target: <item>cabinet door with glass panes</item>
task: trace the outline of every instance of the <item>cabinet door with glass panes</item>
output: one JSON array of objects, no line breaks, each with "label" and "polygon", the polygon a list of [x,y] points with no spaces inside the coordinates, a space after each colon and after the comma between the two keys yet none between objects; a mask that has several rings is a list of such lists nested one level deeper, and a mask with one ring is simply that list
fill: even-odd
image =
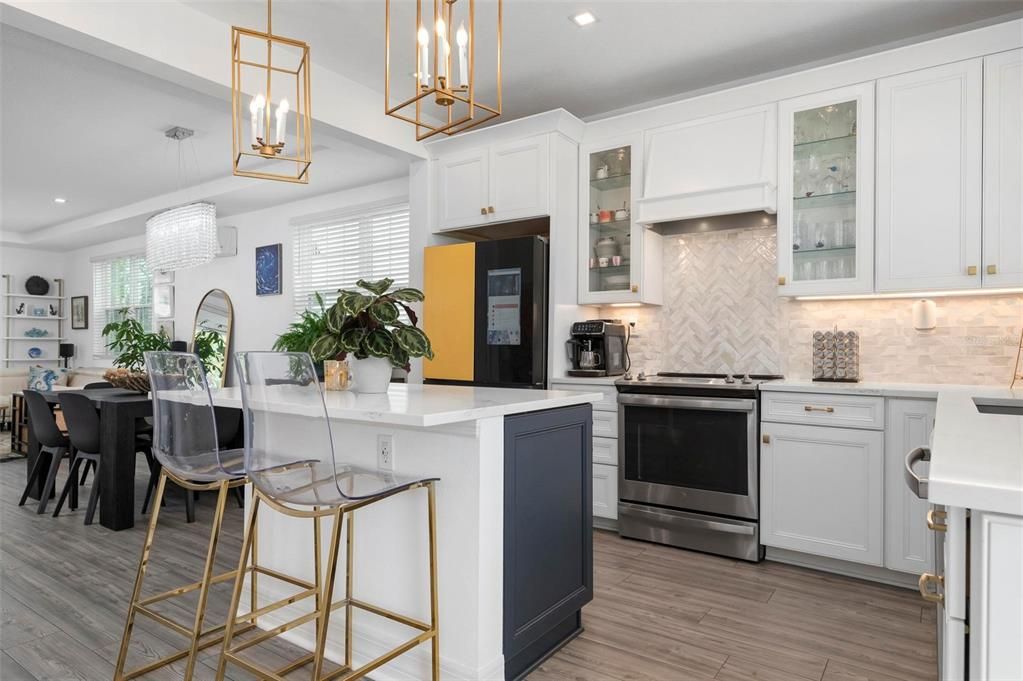
[{"label": "cabinet door with glass panes", "polygon": [[786,296],[867,293],[873,292],[874,83],[865,83],[784,101],[779,104],[779,153],[778,238],[779,292]]},{"label": "cabinet door with glass panes", "polygon": [[579,303],[584,304],[606,304],[632,302],[648,302],[643,267],[644,243],[644,228],[633,222],[633,201],[640,189],[641,137],[637,135],[581,147],[580,188],[580,232]]}]

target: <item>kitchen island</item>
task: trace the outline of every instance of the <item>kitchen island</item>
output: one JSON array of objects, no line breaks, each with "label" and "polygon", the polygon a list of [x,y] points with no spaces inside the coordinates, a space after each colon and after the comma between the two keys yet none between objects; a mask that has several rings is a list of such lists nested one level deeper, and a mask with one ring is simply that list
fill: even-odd
[{"label": "kitchen island", "polygon": [[[387,394],[324,393],[337,460],[377,469],[379,437],[391,437],[393,469],[397,475],[438,478],[437,501],[441,674],[444,679],[515,679],[581,631],[580,608],[592,598],[591,479],[591,403],[602,398],[599,393],[393,384]],[[358,599],[425,621],[429,620],[426,490],[416,490],[356,512],[354,594]],[[260,515],[257,551],[260,565],[310,579],[313,568],[312,522],[269,512]],[[356,668],[412,636],[401,624],[361,611],[354,619],[353,657]],[[430,679],[429,645],[422,645],[372,673],[374,679]],[[295,413],[294,430],[288,433],[298,455],[307,447],[322,447],[323,429],[311,427],[307,415]],[[344,610],[332,614],[327,656],[335,661],[343,659]],[[261,605],[285,598],[296,589],[262,577],[257,582]],[[260,627],[270,628],[309,611],[309,600],[261,617]],[[313,625],[309,624],[283,634],[292,642],[310,650],[313,646]],[[213,391],[217,406],[238,408],[242,404],[236,387]],[[344,565],[339,563],[336,598],[342,597]],[[326,548],[330,524],[324,522],[322,547]]]}]

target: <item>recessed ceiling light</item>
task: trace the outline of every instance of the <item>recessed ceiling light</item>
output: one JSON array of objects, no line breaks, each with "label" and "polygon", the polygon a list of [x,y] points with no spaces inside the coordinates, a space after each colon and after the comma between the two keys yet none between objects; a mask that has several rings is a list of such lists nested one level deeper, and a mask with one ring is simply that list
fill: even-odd
[{"label": "recessed ceiling light", "polygon": [[57,197],[53,199],[54,203],[61,204],[65,204],[67,201],[67,199],[62,197]]},{"label": "recessed ceiling light", "polygon": [[578,27],[584,27],[597,21],[596,17],[589,11],[584,11],[571,17],[571,19]]}]

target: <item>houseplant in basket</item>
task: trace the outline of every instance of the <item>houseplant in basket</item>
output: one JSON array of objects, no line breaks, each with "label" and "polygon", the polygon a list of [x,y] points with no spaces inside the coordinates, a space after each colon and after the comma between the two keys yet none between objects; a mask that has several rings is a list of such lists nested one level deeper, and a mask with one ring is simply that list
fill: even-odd
[{"label": "houseplant in basket", "polygon": [[107,348],[118,353],[113,362],[115,368],[108,370],[103,377],[115,386],[141,392],[149,392],[150,388],[148,376],[145,371],[144,353],[148,351],[165,351],[170,349],[170,339],[162,332],[147,332],[141,323],[133,314],[129,307],[117,311],[121,319],[107,324],[102,331],[103,337],[107,339]]},{"label": "houseplant in basket", "polygon": [[[357,393],[382,393],[387,391],[392,367],[410,369],[409,362],[412,357],[433,357],[430,342],[425,333],[416,326],[418,320],[409,303],[422,301],[425,297],[420,290],[412,288],[390,289],[394,279],[387,278],[374,282],[359,280],[356,285],[363,290],[342,290],[334,304],[327,311],[325,318],[326,331],[316,339],[309,351],[314,360],[349,358]],[[402,310],[406,313],[408,322],[401,320]]]}]

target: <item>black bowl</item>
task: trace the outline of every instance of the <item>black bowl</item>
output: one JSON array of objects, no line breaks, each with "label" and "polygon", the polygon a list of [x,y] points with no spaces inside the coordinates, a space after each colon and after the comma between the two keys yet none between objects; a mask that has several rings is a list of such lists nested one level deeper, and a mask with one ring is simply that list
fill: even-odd
[{"label": "black bowl", "polygon": [[40,296],[45,295],[50,291],[50,283],[44,278],[36,275],[32,275],[26,280],[25,287],[26,291],[31,295],[36,295]]}]

